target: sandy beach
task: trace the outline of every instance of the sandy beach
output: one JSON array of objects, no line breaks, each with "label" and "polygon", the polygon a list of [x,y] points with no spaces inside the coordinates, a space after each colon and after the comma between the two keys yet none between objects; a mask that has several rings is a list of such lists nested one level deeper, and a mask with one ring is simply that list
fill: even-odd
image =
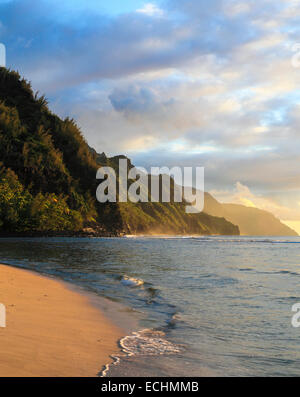
[{"label": "sandy beach", "polygon": [[0,302],[6,306],[7,323],[5,328],[0,328],[0,376],[42,377],[46,376],[55,377],[88,377],[97,376],[102,369],[104,365],[112,361],[110,355],[119,352],[117,341],[123,336],[122,330],[114,325],[90,302],[89,297],[71,290],[62,282],[38,275],[32,272],[7,266],[0,265]]}]

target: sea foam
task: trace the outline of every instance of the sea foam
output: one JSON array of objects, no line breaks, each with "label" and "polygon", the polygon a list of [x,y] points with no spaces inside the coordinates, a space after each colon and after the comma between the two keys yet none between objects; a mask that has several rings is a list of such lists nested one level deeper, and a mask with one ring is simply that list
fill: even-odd
[{"label": "sea foam", "polygon": [[131,277],[124,275],[121,281],[121,283],[124,285],[130,287],[135,287],[140,286],[144,284],[144,282],[143,280]]},{"label": "sea foam", "polygon": [[130,335],[124,337],[119,343],[123,353],[119,356],[111,356],[115,361],[111,364],[107,364],[101,373],[101,377],[105,377],[108,373],[111,365],[117,366],[123,358],[127,357],[138,356],[154,356],[176,354],[180,353],[183,349],[179,346],[167,340],[163,331],[149,329],[145,329],[137,332],[134,332]]}]

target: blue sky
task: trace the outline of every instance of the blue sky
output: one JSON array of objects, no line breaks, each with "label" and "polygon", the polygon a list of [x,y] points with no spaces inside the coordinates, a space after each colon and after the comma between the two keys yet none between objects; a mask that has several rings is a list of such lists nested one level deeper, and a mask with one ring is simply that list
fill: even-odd
[{"label": "blue sky", "polygon": [[[119,15],[125,13],[133,12],[138,9],[142,9],[145,3],[145,1],[141,0],[122,0],[100,1],[94,0],[95,5],[94,5],[96,9],[97,7],[102,11],[111,15]],[[77,0],[78,3],[82,3],[82,0]],[[70,0],[71,5],[73,1],[74,0]],[[157,5],[160,2],[156,2]]]},{"label": "blue sky", "polygon": [[300,72],[291,58],[298,60],[297,47],[300,53],[300,0],[209,0],[173,0],[151,1],[127,0],[66,0],[0,0],[0,41],[7,46],[7,63],[32,82],[33,88],[49,98],[51,109],[63,117],[68,115],[75,118],[89,143],[99,151],[104,151],[111,155],[121,153],[128,154],[138,166],[198,165],[206,167],[206,185],[220,200],[246,203],[270,210],[286,221],[300,222],[299,164],[300,160],[300,96],[299,92]]},{"label": "blue sky", "polygon": [[[142,0],[108,0],[110,1],[102,0],[91,0],[87,1],[79,0],[65,0],[64,2],[57,0],[57,4],[59,7],[71,9],[73,12],[77,12],[87,8],[92,10],[101,14],[118,15],[133,12],[138,9],[142,9],[146,2]],[[155,3],[158,4],[158,2]]]},{"label": "blue sky", "polygon": [[[89,9],[102,14],[118,15],[120,14],[132,12],[143,7],[147,3],[142,0],[79,0],[64,0],[63,2],[59,0],[53,0],[51,3],[56,7],[74,12],[79,12],[86,9]],[[0,0],[0,4],[7,4],[15,0]],[[154,4],[160,4],[159,0]]]}]

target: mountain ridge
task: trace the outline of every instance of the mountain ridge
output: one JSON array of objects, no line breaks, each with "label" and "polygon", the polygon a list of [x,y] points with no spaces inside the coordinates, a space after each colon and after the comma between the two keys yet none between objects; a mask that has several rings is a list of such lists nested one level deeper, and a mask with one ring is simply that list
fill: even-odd
[{"label": "mountain ridge", "polygon": [[97,186],[96,174],[99,167],[110,166],[116,169],[118,159],[126,156],[107,157],[104,153],[100,154],[89,147],[74,120],[68,118],[62,119],[50,111],[45,97],[33,93],[30,83],[24,79],[16,72],[0,67],[0,234],[35,235],[57,235],[68,234],[104,236],[117,236],[127,234],[149,234],[153,233],[210,235],[215,234],[239,234],[238,227],[225,219],[202,213],[193,215],[185,213],[185,203],[111,203],[99,204],[95,198]]},{"label": "mountain ridge", "polygon": [[217,200],[209,193],[205,193],[205,202],[204,211],[211,215],[224,217],[231,222],[239,226],[241,235],[256,236],[298,236],[298,233],[283,223],[270,212],[257,208],[249,207],[239,204],[225,203],[221,203]]}]

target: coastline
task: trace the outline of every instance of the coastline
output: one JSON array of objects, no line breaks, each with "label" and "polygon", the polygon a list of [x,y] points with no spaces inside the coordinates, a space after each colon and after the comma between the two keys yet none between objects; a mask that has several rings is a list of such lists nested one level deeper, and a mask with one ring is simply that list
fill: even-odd
[{"label": "coastline", "polygon": [[174,233],[156,234],[149,233],[133,234],[127,234],[126,232],[118,233],[109,232],[105,233],[78,232],[0,232],[0,239],[17,238],[76,238],[128,238],[149,237],[147,238],[155,237],[159,238],[168,237],[203,237],[226,236],[230,236],[234,237],[239,236],[246,236],[251,237],[251,235],[219,234],[191,234],[187,233],[183,234]]},{"label": "coastline", "polygon": [[0,328],[0,344],[1,348],[0,371],[0,377],[90,377],[97,376],[105,366],[114,360],[110,357],[120,352],[118,342],[126,333],[112,322],[86,294],[77,292],[74,288],[70,288],[63,282],[25,270],[0,264],[0,302],[6,306],[6,328]]}]

